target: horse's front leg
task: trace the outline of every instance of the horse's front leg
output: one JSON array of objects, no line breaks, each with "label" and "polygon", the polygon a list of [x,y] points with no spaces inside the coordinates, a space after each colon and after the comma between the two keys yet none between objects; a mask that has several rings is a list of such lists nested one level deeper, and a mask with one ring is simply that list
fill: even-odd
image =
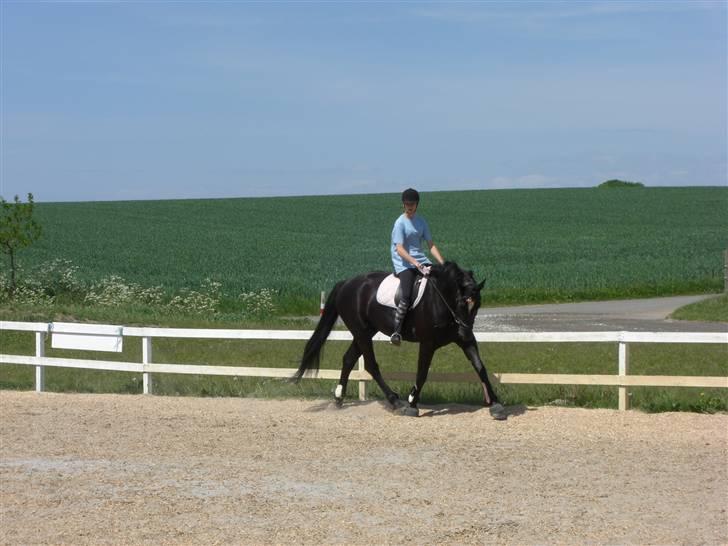
[{"label": "horse's front leg", "polygon": [[493,418],[499,420],[503,420],[507,418],[507,414],[504,408],[500,402],[492,386],[485,366],[480,357],[477,342],[474,337],[464,341],[457,342],[471,363],[479,377],[484,391],[484,405],[490,408],[490,413]]},{"label": "horse's front leg", "polygon": [[408,412],[407,415],[412,415],[416,416],[419,414],[417,407],[422,389],[426,381],[433,356],[435,351],[435,347],[428,343],[420,343],[418,362],[418,366],[415,384],[410,392],[408,399],[410,407],[413,411]]}]

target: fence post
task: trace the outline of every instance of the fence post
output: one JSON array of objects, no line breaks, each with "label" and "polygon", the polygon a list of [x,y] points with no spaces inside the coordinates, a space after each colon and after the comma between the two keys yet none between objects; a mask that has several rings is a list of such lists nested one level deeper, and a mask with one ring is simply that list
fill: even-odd
[{"label": "fence post", "polygon": [[[150,364],[152,360],[152,338],[148,336],[142,337],[142,364]],[[143,372],[143,394],[147,395],[152,393],[152,377],[150,372]]]},{"label": "fence post", "polygon": [[[38,394],[44,391],[45,375],[45,370],[43,366],[40,365],[35,367],[35,389]],[[36,357],[45,357],[45,342],[46,332],[36,332]]]},{"label": "fence post", "polygon": [[[364,402],[367,398],[367,380],[362,380],[358,382],[359,394],[359,400]],[[364,358],[363,356],[360,356],[358,360],[358,371],[365,371]]]},{"label": "fence post", "polygon": [[[627,376],[629,371],[629,347],[626,342],[620,341],[619,344],[619,370],[618,374],[621,378]],[[624,411],[628,410],[630,405],[627,387],[623,386],[619,386],[619,410]]]}]

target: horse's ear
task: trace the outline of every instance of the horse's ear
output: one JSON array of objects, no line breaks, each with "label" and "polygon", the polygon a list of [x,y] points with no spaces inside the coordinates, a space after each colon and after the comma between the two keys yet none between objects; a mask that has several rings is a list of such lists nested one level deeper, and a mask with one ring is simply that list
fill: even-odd
[{"label": "horse's ear", "polygon": [[[483,279],[482,283],[477,284],[477,289],[478,291],[482,290],[483,286],[485,285],[486,279]],[[467,273],[474,282],[475,282],[475,275],[473,271],[469,270]]]}]

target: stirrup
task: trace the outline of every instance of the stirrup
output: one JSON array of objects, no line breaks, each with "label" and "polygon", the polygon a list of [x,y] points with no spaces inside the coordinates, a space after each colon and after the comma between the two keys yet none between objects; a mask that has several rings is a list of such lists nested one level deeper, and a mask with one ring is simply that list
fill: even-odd
[{"label": "stirrup", "polygon": [[401,335],[399,332],[394,332],[390,338],[390,343],[393,345],[398,346],[400,345],[402,340]]}]

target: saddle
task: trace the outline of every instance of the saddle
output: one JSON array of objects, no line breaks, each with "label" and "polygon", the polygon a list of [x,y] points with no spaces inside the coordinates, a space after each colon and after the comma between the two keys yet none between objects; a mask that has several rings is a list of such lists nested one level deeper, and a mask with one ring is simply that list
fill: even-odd
[{"label": "saddle", "polygon": [[[377,291],[376,298],[379,304],[393,308],[397,308],[400,300],[400,280],[393,274],[389,274],[381,283]],[[413,288],[414,301],[409,308],[415,308],[422,298],[427,284],[427,277],[418,276],[415,281]]]}]

